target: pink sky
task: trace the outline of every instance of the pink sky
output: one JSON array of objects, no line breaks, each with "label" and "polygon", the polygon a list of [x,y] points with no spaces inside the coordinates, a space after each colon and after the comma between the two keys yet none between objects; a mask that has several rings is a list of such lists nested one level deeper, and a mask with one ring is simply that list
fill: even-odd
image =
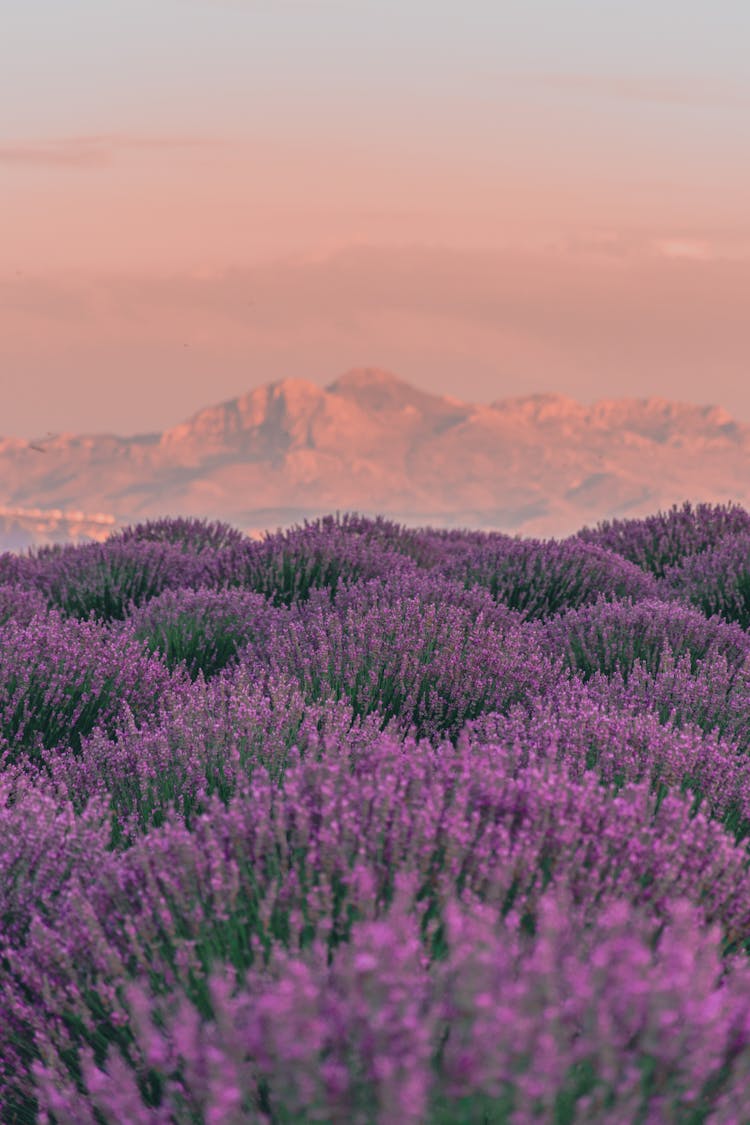
[{"label": "pink sky", "polygon": [[[652,15],[645,37],[646,0],[608,24],[581,0],[570,5],[571,26],[532,18],[530,6],[509,4],[504,24],[491,5],[477,4],[460,27],[434,18],[431,25],[364,1],[357,15],[339,2],[311,10],[290,2],[135,0],[127,16],[72,0],[64,22],[50,0],[36,0],[48,21],[17,13],[11,22],[9,64],[0,80],[0,434],[26,436],[59,430],[137,432],[170,426],[208,402],[224,400],[270,379],[298,375],[325,384],[350,366],[383,366],[424,388],[480,400],[545,390],[592,398],[650,394],[720,404],[750,421],[750,219],[750,160],[743,130],[750,122],[750,88],[735,49],[744,9],[720,3],[709,22]],[[600,34],[599,55],[576,31]]]}]

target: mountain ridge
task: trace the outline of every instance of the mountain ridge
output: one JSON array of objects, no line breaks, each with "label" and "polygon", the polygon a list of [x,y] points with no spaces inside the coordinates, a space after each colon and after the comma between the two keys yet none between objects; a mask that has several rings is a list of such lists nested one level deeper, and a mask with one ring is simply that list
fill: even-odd
[{"label": "mountain ridge", "polygon": [[[276,513],[294,522],[338,509],[383,514],[407,523],[433,522],[437,525],[491,527],[526,535],[563,536],[600,519],[645,514],[684,500],[750,503],[750,428],[719,406],[682,403],[657,397],[600,399],[587,406],[564,394],[536,393],[477,403],[420,389],[382,367],[354,367],[323,386],[295,376],[261,384],[236,397],[206,406],[165,430],[136,435],[60,433],[36,442],[0,437],[0,503],[6,511],[47,510],[60,535],[60,510],[111,515],[117,526],[166,515],[226,520],[242,528],[260,529],[260,512],[270,528],[280,525]],[[44,535],[43,518],[35,516],[30,545]],[[8,538],[7,519],[0,509],[0,551]]]}]

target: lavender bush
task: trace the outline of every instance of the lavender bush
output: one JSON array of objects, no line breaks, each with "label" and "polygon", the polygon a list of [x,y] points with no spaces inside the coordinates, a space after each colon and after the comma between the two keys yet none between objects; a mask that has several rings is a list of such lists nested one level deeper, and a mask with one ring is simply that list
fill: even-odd
[{"label": "lavender bush", "polygon": [[744,629],[714,616],[708,619],[704,614],[684,604],[648,599],[635,603],[600,599],[593,605],[559,615],[545,624],[545,635],[551,645],[564,656],[566,664],[585,680],[598,672],[608,676],[618,671],[626,682],[637,662],[651,673],[659,672],[665,652],[675,659],[686,655],[690,657],[691,674],[695,672],[700,661],[713,656],[724,656],[731,668],[742,668],[750,655],[750,639]]},{"label": "lavender bush", "polygon": [[686,505],[641,521],[615,521],[562,542],[521,540],[497,533],[407,527],[348,513],[251,541],[225,524],[186,519],[146,521],[86,547],[53,546],[0,562],[0,1122],[48,1125],[209,1125],[304,1122],[509,1125],[652,1122],[742,1124],[750,1120],[750,675],[744,597],[750,518],[741,508]]},{"label": "lavender bush", "polygon": [[32,576],[38,565],[38,561],[30,555],[21,555],[9,552],[0,553],[0,584],[8,584],[24,586],[32,584]]},{"label": "lavender bush", "polygon": [[442,543],[433,542],[433,528],[411,529],[379,516],[374,518],[348,512],[341,515],[323,517],[294,526],[290,531],[273,535],[267,533],[265,539],[278,543],[300,542],[308,537],[319,542],[321,534],[330,537],[335,536],[338,542],[343,542],[348,538],[360,538],[377,545],[387,551],[395,551],[405,555],[421,566],[432,567],[443,555]]},{"label": "lavender bush", "polygon": [[576,536],[579,540],[605,548],[617,554],[659,577],[663,577],[668,568],[677,565],[684,559],[715,547],[727,536],[750,532],[750,515],[737,504],[713,505],[702,503],[695,506],[686,501],[680,508],[676,504],[666,513],[661,512],[643,519],[603,521],[594,529],[584,528]]},{"label": "lavender bush", "polygon": [[[391,1122],[640,1120],[736,1122],[744,1107],[750,1067],[747,1021],[750,1004],[750,973],[744,964],[723,981],[715,931],[702,932],[688,903],[674,901],[666,926],[656,929],[623,903],[609,904],[590,931],[576,923],[569,898],[549,894],[540,905],[540,926],[533,945],[513,926],[498,927],[491,911],[478,904],[449,903],[446,912],[447,952],[432,974],[421,952],[417,921],[409,910],[395,909],[380,921],[359,924],[331,964],[320,944],[304,957],[278,952],[269,975],[250,971],[236,996],[236,973],[216,968],[209,979],[214,1018],[206,1022],[180,989],[166,1008],[135,983],[127,992],[141,1082],[123,1054],[111,1051],[98,1066],[92,1049],[83,1051],[82,1093],[50,1063],[34,1066],[44,1121],[95,1123],[94,1106],[107,1122],[265,1122],[272,1121]],[[158,1108],[144,1108],[144,1075],[161,1088]]]},{"label": "lavender bush", "polygon": [[652,673],[638,660],[627,678],[618,670],[611,676],[594,675],[589,682],[590,687],[618,707],[632,707],[658,715],[663,723],[672,723],[679,727],[692,723],[708,733],[714,732],[734,743],[739,753],[746,753],[750,748],[750,667],[734,668],[724,654],[714,654],[695,662],[688,652],[675,659],[666,647],[658,671]]},{"label": "lavender bush", "polygon": [[[267,974],[282,949],[301,956],[317,943],[330,964],[350,942],[357,922],[387,920],[401,884],[411,887],[403,908],[419,920],[419,961],[438,978],[446,953],[451,901],[479,902],[520,935],[533,936],[539,926],[547,888],[565,889],[577,927],[595,925],[607,904],[616,901],[641,908],[654,923],[668,921],[673,899],[687,896],[725,946],[747,934],[750,921],[750,887],[746,859],[717,826],[691,813],[684,799],[668,798],[657,807],[644,785],[610,797],[591,774],[578,784],[549,766],[507,771],[502,753],[445,745],[438,749],[383,737],[352,767],[344,747],[331,747],[324,756],[291,764],[282,790],[260,769],[244,793],[223,806],[215,798],[191,829],[173,820],[115,859],[100,859],[100,872],[84,885],[73,880],[59,892],[54,920],[34,918],[21,944],[6,949],[15,1014],[59,1071],[76,1043],[103,1056],[109,1043],[127,1047],[127,1007],[121,987],[131,979],[149,981],[157,995],[170,996],[179,986],[206,1019],[213,1011],[206,978],[212,964],[224,961],[237,973]],[[371,1004],[386,1003],[389,989],[373,980]],[[385,946],[385,965],[394,951]],[[343,1002],[357,1006],[356,994]]]},{"label": "lavender bush", "polygon": [[[585,683],[577,679],[563,681],[525,707],[515,705],[507,715],[488,713],[466,724],[464,734],[480,748],[489,744],[501,746],[515,765],[547,760],[565,765],[572,777],[580,779],[592,770],[603,784],[620,789],[630,782],[648,781],[652,793],[660,800],[668,793],[690,793],[694,807],[720,822],[739,841],[750,833],[750,759],[733,740],[721,736],[710,724],[708,731],[672,710],[666,718],[648,705],[648,687],[640,697],[623,689],[616,701],[607,690],[607,681],[599,677]],[[654,681],[644,677],[639,686],[653,686]]]},{"label": "lavender bush", "polygon": [[414,569],[416,564],[402,553],[382,546],[377,540],[354,534],[345,527],[336,526],[331,528],[308,526],[254,542],[232,545],[217,552],[214,561],[214,582],[222,588],[239,586],[265,595],[275,605],[281,606],[304,601],[312,589],[327,588],[334,594],[340,582],[355,581]]},{"label": "lavender bush", "polygon": [[127,634],[144,643],[150,652],[158,652],[171,669],[182,663],[194,680],[200,671],[207,679],[223,669],[234,660],[239,650],[254,644],[262,652],[272,623],[281,615],[263,595],[238,589],[218,590],[201,588],[195,589],[168,590],[139,606],[131,600],[126,612]]},{"label": "lavender bush", "polygon": [[124,618],[129,603],[141,604],[165,590],[201,585],[208,579],[210,563],[200,555],[190,555],[171,543],[133,539],[66,547],[60,551],[36,557],[36,565],[32,575],[35,587],[43,593],[51,607],[58,609],[67,616],[87,619],[93,617],[105,622]]},{"label": "lavender bush", "polygon": [[196,553],[205,550],[217,550],[224,547],[245,542],[246,538],[241,532],[227,524],[219,521],[213,522],[191,518],[152,520],[133,525],[129,525],[112,534],[109,538],[108,543],[154,541],[179,546],[183,551]]},{"label": "lavender bush", "polygon": [[125,847],[175,813],[189,826],[207,807],[214,794],[225,803],[245,787],[257,767],[263,767],[275,782],[282,780],[291,752],[319,754],[328,740],[345,741],[350,754],[364,754],[381,731],[382,718],[376,713],[359,720],[348,703],[331,700],[319,705],[308,705],[293,678],[271,675],[265,683],[256,683],[245,667],[238,667],[230,674],[207,683],[202,679],[173,688],[159,700],[159,715],[138,723],[127,706],[111,739],[99,728],[81,740],[81,753],[41,752],[39,766],[79,812],[93,796],[109,802],[113,847]]},{"label": "lavender bush", "polygon": [[469,609],[457,605],[426,602],[418,596],[373,599],[371,586],[342,591],[341,601],[321,597],[298,607],[291,618],[270,623],[266,652],[261,660],[253,649],[249,654],[257,677],[278,671],[294,676],[311,704],[330,699],[346,699],[360,718],[377,710],[385,723],[394,718],[406,734],[457,735],[466,721],[486,711],[503,709],[554,682],[560,668],[544,654],[535,632],[521,626],[497,627],[485,623],[480,612],[476,618]]},{"label": "lavender bush", "polygon": [[750,627],[750,533],[746,532],[742,534],[727,536],[714,548],[699,555],[686,558],[679,565],[666,569],[664,578],[665,583],[707,615],[717,615],[728,621],[737,623],[743,630]]},{"label": "lavender bush", "polygon": [[161,694],[172,685],[168,667],[145,654],[141,646],[125,637],[117,637],[92,621],[82,622],[63,618],[52,610],[46,617],[36,616],[25,626],[10,618],[0,629],[0,748],[12,759],[22,753],[38,755],[41,749],[64,745],[80,751],[81,737],[98,726],[113,729],[124,702],[139,716],[155,712]]},{"label": "lavender bush", "polygon": [[480,544],[467,545],[461,550],[454,550],[439,567],[442,572],[461,581],[467,586],[478,584],[488,589],[493,598],[520,612],[529,620],[549,617],[564,610],[579,607],[602,597],[633,598],[657,597],[658,589],[655,580],[633,564],[600,547],[571,540],[566,542],[527,540],[494,537]]},{"label": "lavender bush", "polygon": [[11,620],[19,624],[28,624],[34,616],[45,616],[49,608],[46,600],[40,592],[34,589],[26,589],[16,583],[0,584],[0,626]]}]

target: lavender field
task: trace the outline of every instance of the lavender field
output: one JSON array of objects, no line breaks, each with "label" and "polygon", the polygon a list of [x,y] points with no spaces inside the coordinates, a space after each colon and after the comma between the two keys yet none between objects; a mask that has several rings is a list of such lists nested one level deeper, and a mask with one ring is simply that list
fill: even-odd
[{"label": "lavender field", "polygon": [[405,528],[381,518],[330,517],[254,542],[226,524],[171,518],[126,528],[103,543],[0,554],[0,1121],[53,1125],[222,1125],[323,1122],[338,1125],[514,1125],[587,1122],[746,1125],[750,1118],[750,514],[736,506],[685,505],[645,519],[605,523],[565,540],[527,540],[496,533]]}]

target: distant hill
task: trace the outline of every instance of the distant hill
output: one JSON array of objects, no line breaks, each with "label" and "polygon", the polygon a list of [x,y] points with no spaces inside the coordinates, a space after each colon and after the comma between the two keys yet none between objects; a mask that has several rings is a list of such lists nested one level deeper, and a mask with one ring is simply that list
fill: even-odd
[{"label": "distant hill", "polygon": [[33,543],[104,538],[117,526],[166,515],[225,520],[246,531],[284,526],[340,509],[383,514],[406,524],[490,528],[537,536],[563,536],[603,518],[645,515],[683,501],[738,502],[750,508],[750,429],[719,408],[654,399],[600,400],[588,407],[561,395],[540,394],[477,404],[420,390],[387,371],[356,367],[323,388],[294,377],[262,385],[237,398],[205,408],[167,431],[134,436],[62,434],[34,443],[14,437],[0,440],[0,550],[19,550]]}]

